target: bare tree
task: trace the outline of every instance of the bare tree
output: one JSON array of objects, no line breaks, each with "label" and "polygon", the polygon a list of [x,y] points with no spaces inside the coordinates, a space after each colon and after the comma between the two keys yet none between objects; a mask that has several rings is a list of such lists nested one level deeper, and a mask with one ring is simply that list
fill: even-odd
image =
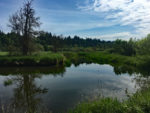
[{"label": "bare tree", "polygon": [[24,4],[22,8],[11,16],[10,15],[9,22],[10,22],[9,27],[11,28],[12,32],[14,32],[21,36],[21,43],[22,47],[21,48],[23,55],[27,55],[31,52],[32,48],[32,37],[33,39],[35,32],[36,34],[36,28],[40,27],[39,17],[35,17],[35,11],[33,7],[32,6],[33,0],[29,0],[29,1],[27,0]]}]

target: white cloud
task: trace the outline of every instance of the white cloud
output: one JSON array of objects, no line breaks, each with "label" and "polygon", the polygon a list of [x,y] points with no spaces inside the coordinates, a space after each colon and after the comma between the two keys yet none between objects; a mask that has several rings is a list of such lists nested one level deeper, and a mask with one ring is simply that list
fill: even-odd
[{"label": "white cloud", "polygon": [[58,33],[64,33],[62,34],[80,31],[84,30],[93,29],[99,27],[99,28],[103,27],[107,27],[112,25],[108,23],[104,23],[92,22],[87,24],[85,21],[85,23],[83,22],[66,22],[60,23],[56,22],[52,21],[54,22],[44,22],[42,26],[41,27],[42,29],[47,30],[47,29],[51,31],[51,32]]},{"label": "white cloud", "polygon": [[86,1],[86,5],[87,3],[89,4],[84,7],[80,7],[80,8],[88,10],[92,10],[96,12],[105,13],[107,13],[108,14],[104,17],[107,19],[114,19],[112,20],[119,22],[117,23],[123,26],[128,25],[130,25],[136,28],[136,33],[140,35],[140,36],[144,36],[149,33],[150,33],[150,0],[88,0],[89,2]]},{"label": "white cloud", "polygon": [[114,40],[119,39],[125,40],[129,40],[130,38],[134,38],[138,36],[136,35],[134,35],[129,32],[118,32],[120,33],[116,33],[105,35],[95,36],[96,38],[104,40],[112,40],[110,41]]},{"label": "white cloud", "polygon": [[94,20],[90,19],[94,16],[98,17],[97,16],[97,14],[89,12],[76,11],[70,10],[58,10],[44,9],[42,8],[37,10],[39,14],[40,16],[41,14],[41,20],[43,24],[42,24],[41,28],[45,30],[48,30],[54,33],[59,34],[72,34],[74,31],[74,34],[77,33],[76,35],[78,35],[77,31],[87,30],[96,28],[109,27],[114,25],[116,23],[111,23],[107,21],[101,20],[103,21],[97,20],[99,19]]}]

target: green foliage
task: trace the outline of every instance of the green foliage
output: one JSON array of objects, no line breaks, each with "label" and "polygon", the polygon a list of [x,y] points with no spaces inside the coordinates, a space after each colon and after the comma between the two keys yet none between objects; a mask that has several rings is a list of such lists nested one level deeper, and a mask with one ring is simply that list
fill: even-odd
[{"label": "green foliage", "polygon": [[[66,60],[69,60],[74,63],[78,63],[76,62],[80,63],[84,62],[85,64],[85,62],[88,63],[92,63],[107,64],[123,64],[130,63],[130,62],[132,59],[132,57],[124,56],[116,54],[111,54],[107,52],[75,52],[77,53],[73,52],[64,52],[64,56],[68,59]],[[132,61],[131,63],[133,63]]]},{"label": "green foliage", "polygon": [[136,54],[136,49],[135,51],[136,47],[135,49],[135,43],[131,38],[129,41],[125,41],[117,39],[114,44],[114,52],[120,54],[128,56],[131,56]]},{"label": "green foliage", "polygon": [[143,55],[150,55],[150,34],[148,35],[147,36],[147,37],[137,41],[136,44],[137,46],[137,50],[138,54]]},{"label": "green foliage", "polygon": [[64,63],[64,58],[62,54],[56,53],[58,54],[46,52],[41,52],[43,53],[35,53],[34,55],[30,56],[10,56],[12,57],[6,56],[1,56],[0,59],[0,66],[47,66],[56,65],[60,64],[58,65],[63,65]]},{"label": "green foliage", "polygon": [[121,104],[117,99],[105,98],[106,99],[102,99],[98,101],[90,102],[81,104],[76,107],[78,108],[74,108],[76,109],[70,112],[71,113],[123,113],[124,109],[124,108]]},{"label": "green foliage", "polygon": [[7,52],[0,52],[0,56],[8,56],[9,53]]},{"label": "green foliage", "polygon": [[127,108],[127,112],[130,113],[150,113],[150,89],[146,89],[148,90],[138,92],[129,98],[129,100],[125,101],[124,104],[126,104]]},{"label": "green foliage", "polygon": [[14,33],[8,33],[6,34],[2,32],[0,32],[0,50],[2,51],[6,51],[13,52],[14,51],[19,53],[20,52],[20,48],[19,50],[20,46],[20,40],[18,35]]},{"label": "green foliage", "polygon": [[[70,51],[70,47],[72,49],[78,48],[77,47],[81,48],[84,47],[82,48],[92,47],[99,48],[103,49],[110,48],[113,46],[113,42],[109,41],[102,41],[99,39],[91,39],[89,38],[85,39],[78,37],[80,36],[69,37],[71,36],[65,37],[61,35],[60,36],[52,35],[53,34],[46,32],[42,31],[39,34],[38,38],[37,36],[37,43],[39,43],[44,46],[45,51],[52,50],[56,52],[57,51],[65,49],[67,50],[68,48]],[[50,45],[50,47],[53,47],[49,49],[48,49]]]},{"label": "green foliage", "polygon": [[150,89],[149,89],[145,91],[143,91],[137,92],[137,93],[130,97],[129,98],[128,100],[121,102],[116,99],[108,98],[103,98],[98,101],[96,101],[85,103],[80,104],[73,110],[68,113],[150,113]]},{"label": "green foliage", "polygon": [[[77,36],[71,37],[63,37],[61,34],[60,36],[52,35],[51,33],[45,32],[40,32],[39,35],[32,40],[35,43],[30,45],[31,46],[30,49],[31,53],[30,54],[34,52],[35,51],[52,51],[54,52],[65,51],[80,52],[78,51],[85,52],[102,51],[106,51],[110,53],[118,54],[128,56],[143,55],[149,55],[150,51],[150,36],[149,34],[146,38],[139,40],[133,40],[132,37],[129,41],[119,40],[119,39],[115,41],[104,41],[97,39],[92,39],[86,38],[88,39],[83,39]],[[22,50],[20,41],[20,36],[14,33],[8,33],[6,34],[2,32],[0,32],[0,50],[3,51],[9,51],[10,55],[20,55]]]},{"label": "green foliage", "polygon": [[9,79],[4,82],[4,86],[8,86],[13,84],[13,81]]}]

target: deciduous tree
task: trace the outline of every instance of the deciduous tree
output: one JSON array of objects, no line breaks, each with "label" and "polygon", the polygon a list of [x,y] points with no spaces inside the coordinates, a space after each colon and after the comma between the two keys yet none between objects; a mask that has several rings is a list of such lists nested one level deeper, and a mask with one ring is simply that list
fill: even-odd
[{"label": "deciduous tree", "polygon": [[10,15],[9,23],[10,21],[9,27],[11,27],[12,32],[14,32],[18,34],[19,36],[20,34],[21,39],[21,43],[22,47],[21,48],[23,55],[29,55],[27,54],[31,53],[33,43],[33,38],[37,28],[40,27],[40,23],[39,20],[40,18],[35,16],[35,11],[33,7],[32,6],[33,0],[28,0],[30,1],[26,1],[21,9],[15,13],[11,16]]}]

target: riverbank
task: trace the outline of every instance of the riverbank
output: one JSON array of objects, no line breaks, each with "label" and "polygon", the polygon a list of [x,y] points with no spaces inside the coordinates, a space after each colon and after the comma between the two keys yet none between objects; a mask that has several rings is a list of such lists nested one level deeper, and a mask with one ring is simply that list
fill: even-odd
[{"label": "riverbank", "polygon": [[51,66],[64,65],[64,58],[63,54],[59,53],[55,54],[57,53],[46,52],[42,52],[40,53],[36,53],[30,56],[10,56],[6,54],[1,55],[0,58],[0,65],[1,67],[14,66],[20,66],[18,67],[25,66]]},{"label": "riverbank", "polygon": [[82,63],[92,63],[105,64],[109,64],[115,66],[124,65],[143,68],[150,66],[150,56],[125,56],[117,54],[113,54],[103,51],[92,51],[88,52],[60,52],[56,53],[50,52],[44,52],[34,53],[33,55],[27,56],[10,56],[6,53],[8,52],[1,52],[0,55],[0,65],[1,67],[6,66],[49,66],[62,65],[67,66],[72,64],[78,65]]},{"label": "riverbank", "polygon": [[83,63],[92,63],[105,64],[109,64],[113,66],[118,66],[122,65],[126,66],[125,65],[134,67],[139,68],[144,68],[144,69],[148,67],[149,65],[150,67],[150,56],[142,55],[144,56],[139,55],[133,56],[125,56],[117,54],[112,54],[108,52],[102,51],[98,51],[94,52],[63,52],[63,54],[66,58],[68,61],[69,62],[70,62],[76,65]]},{"label": "riverbank", "polygon": [[91,102],[79,104],[75,109],[69,112],[70,113],[150,113],[150,89],[146,89],[148,90],[138,92],[132,96],[130,96],[128,100],[121,102],[116,99],[108,98],[103,98],[99,100]]},{"label": "riverbank", "polygon": [[149,75],[150,73],[149,69],[150,65],[150,56],[129,56],[125,56],[117,54],[112,54],[108,52],[104,51],[95,51],[83,52],[85,51],[79,52],[72,52],[66,51],[68,52],[60,52],[56,53],[50,52],[44,52],[34,53],[33,55],[27,56],[10,56],[6,53],[8,52],[1,52],[0,55],[0,67],[38,67],[55,66],[59,66],[68,67],[72,64],[75,64],[73,65],[77,66],[80,64],[85,63],[89,64],[91,63],[104,64],[108,64],[114,67],[114,71],[119,74],[124,73],[122,72],[126,73],[126,72],[130,74],[136,73],[137,74]]},{"label": "riverbank", "polygon": [[[150,90],[149,88],[141,91],[140,91],[133,95],[130,95],[128,100],[127,100],[120,102],[119,100],[111,98],[102,98],[102,99],[91,102],[86,102],[78,105],[76,108],[69,112],[70,113],[150,113]],[[88,53],[80,53],[68,56],[68,58],[71,56],[75,56],[70,59],[70,60],[75,63],[76,63],[78,58],[80,58],[80,61],[86,61],[90,63],[91,62],[102,64],[109,64],[114,66],[114,70],[116,74],[127,73],[128,73],[132,75],[134,73],[139,74],[142,76],[147,76],[147,78],[150,74],[149,68],[150,64],[150,57],[148,56],[124,56],[116,54],[110,54],[106,52],[94,52],[90,54]],[[69,53],[72,54],[74,53]]]}]

